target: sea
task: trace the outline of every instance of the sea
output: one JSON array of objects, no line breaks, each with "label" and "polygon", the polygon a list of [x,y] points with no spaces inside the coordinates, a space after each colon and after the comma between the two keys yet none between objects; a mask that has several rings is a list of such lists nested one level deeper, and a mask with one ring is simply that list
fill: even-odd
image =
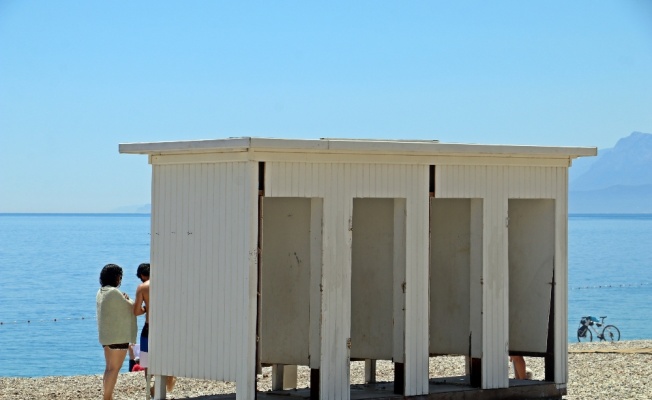
[{"label": "sea", "polygon": [[[99,272],[106,263],[119,264],[125,272],[121,289],[133,298],[139,281],[135,275],[138,264],[150,261],[150,214],[0,214],[0,377],[29,377],[101,374],[104,368],[103,352],[98,342],[95,312],[95,298],[99,285]],[[577,340],[576,330],[583,315],[607,316],[606,322],[615,324],[621,331],[621,340],[652,339],[652,306],[652,214],[574,214],[569,216],[569,309],[568,330],[570,343]],[[128,369],[125,361],[122,372]],[[139,317],[139,327],[144,320]]]}]

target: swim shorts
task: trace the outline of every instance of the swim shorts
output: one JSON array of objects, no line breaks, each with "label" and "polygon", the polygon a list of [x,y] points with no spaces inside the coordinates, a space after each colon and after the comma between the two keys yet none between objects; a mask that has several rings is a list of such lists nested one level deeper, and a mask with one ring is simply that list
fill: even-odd
[{"label": "swim shorts", "polygon": [[149,327],[148,323],[145,323],[142,329],[140,337],[140,366],[144,368],[149,368],[148,351],[148,345]]},{"label": "swim shorts", "polygon": [[102,347],[107,347],[112,350],[127,350],[129,347],[129,343],[122,343],[118,344],[116,344],[106,345]]}]

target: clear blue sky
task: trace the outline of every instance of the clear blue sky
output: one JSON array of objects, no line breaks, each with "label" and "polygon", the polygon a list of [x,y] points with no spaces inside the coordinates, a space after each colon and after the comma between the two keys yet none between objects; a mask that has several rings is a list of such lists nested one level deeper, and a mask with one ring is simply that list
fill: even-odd
[{"label": "clear blue sky", "polygon": [[242,136],[297,138],[338,137],[404,139],[437,139],[444,142],[613,147],[618,139],[636,131],[652,133],[652,0],[590,1],[363,1],[331,2],[267,1],[259,2],[205,1],[59,1],[0,0],[0,212],[108,212],[117,207],[150,203],[150,167],[145,156],[118,154],[118,143],[220,138]]}]

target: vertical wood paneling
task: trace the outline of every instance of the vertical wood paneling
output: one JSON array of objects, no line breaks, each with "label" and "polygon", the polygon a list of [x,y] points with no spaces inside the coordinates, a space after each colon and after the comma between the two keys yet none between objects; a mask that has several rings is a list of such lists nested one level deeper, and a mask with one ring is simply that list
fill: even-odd
[{"label": "vertical wood paneling", "polygon": [[406,396],[428,394],[428,263],[429,229],[428,216],[429,210],[428,181],[429,171],[428,166],[414,166],[411,172],[412,177],[407,196],[406,259],[406,359],[405,367],[406,377]]},{"label": "vertical wood paneling", "polygon": [[505,179],[506,167],[493,166],[487,168],[487,175],[488,181],[484,212],[486,223],[484,233],[484,250],[485,258],[483,264],[483,304],[484,308],[483,321],[483,355],[482,372],[483,388],[493,388],[506,387],[508,383],[507,366],[507,332],[508,322],[506,312],[508,304],[507,259],[506,225],[507,211],[507,202],[504,189],[506,185]]},{"label": "vertical wood paneling", "polygon": [[349,164],[342,164],[340,167],[340,173],[344,182],[343,191],[340,198],[343,204],[342,211],[342,218],[345,222],[345,242],[344,247],[348,249],[344,254],[340,271],[342,275],[341,296],[341,305],[343,312],[341,319],[345,335],[344,345],[346,349],[346,362],[344,365],[340,364],[339,368],[342,372],[340,375],[340,393],[343,392],[350,396],[350,390],[348,386],[350,385],[350,348],[347,344],[351,341],[351,277],[352,271],[351,267],[352,251],[352,231],[353,201],[352,196],[354,183],[352,169]]},{"label": "vertical wood paneling", "polygon": [[[190,176],[188,181],[193,192],[190,196],[191,200],[189,205],[190,213],[188,230],[186,234],[188,237],[189,250],[188,259],[192,269],[193,273],[190,277],[190,285],[197,288],[189,294],[192,300],[190,303],[191,307],[199,307],[200,304],[205,304],[202,300],[205,293],[201,291],[201,281],[205,272],[200,262],[202,250],[200,245],[201,243],[202,233],[200,228],[202,214],[204,213],[201,207],[202,190],[206,183],[201,181],[201,164],[192,164],[189,169]],[[196,347],[201,346],[199,340],[199,334],[201,330],[201,320],[204,318],[193,318],[188,327],[189,330],[188,335],[191,340],[191,346]],[[189,359],[190,369],[193,376],[199,376],[199,362],[203,358],[198,357]]]},{"label": "vertical wood paneling", "polygon": [[507,249],[505,220],[507,213],[507,198],[556,198],[556,239],[555,274],[558,290],[555,297],[556,313],[555,349],[556,353],[555,378],[558,383],[565,383],[567,379],[567,363],[564,346],[568,339],[565,329],[567,310],[567,207],[567,167],[540,167],[458,166],[437,166],[436,171],[436,197],[483,198],[484,219],[483,274],[484,280],[483,291],[483,388],[503,387],[507,385],[506,351],[508,340],[508,316],[507,312],[508,294],[507,286],[508,278],[506,269]]},{"label": "vertical wood paneling", "polygon": [[255,213],[257,206],[255,179],[257,172],[255,163],[240,162],[231,164],[210,164],[153,166],[152,250],[151,349],[152,373],[220,380],[237,381],[239,399],[253,397],[253,356],[255,325],[252,321],[255,311],[251,301],[255,298],[255,277],[250,277],[255,263]]},{"label": "vertical wood paneling", "polygon": [[[151,359],[152,373],[236,381],[238,398],[253,398],[256,298],[257,165],[253,161],[190,165],[154,165],[152,182],[152,315]],[[351,335],[351,222],[354,197],[404,198],[405,228],[405,340],[400,351],[405,356],[406,396],[428,394],[428,257],[429,235],[428,166],[373,164],[267,162],[266,167],[266,195],[322,198],[312,224],[320,224],[318,257],[320,262],[319,277],[323,291],[318,299],[321,316],[315,325],[321,334],[320,343],[311,343],[311,352],[318,351],[322,398],[350,399],[349,352],[346,341]],[[563,385],[568,378],[565,352],[567,303],[567,167],[445,166],[435,168],[437,197],[482,198],[483,229],[482,264],[482,323],[483,389],[508,386],[507,362],[508,327],[507,198],[556,198],[555,276],[557,281],[556,306],[555,381]]]},{"label": "vertical wood paneling", "polygon": [[[504,359],[507,355],[508,299],[506,222],[508,197],[527,198],[557,198],[558,194],[550,187],[556,185],[557,168],[480,166],[437,166],[436,192],[439,197],[483,198],[484,232],[483,275],[486,279],[482,303],[485,310],[483,322],[484,388],[501,387],[507,385],[507,365]],[[318,168],[323,174],[312,172],[312,183],[311,190],[300,191],[301,196],[333,196],[345,199],[347,189],[350,197],[420,197],[406,193],[405,184],[413,181],[415,174],[402,174],[401,167],[368,165],[340,165]],[[421,354],[418,343],[422,341],[427,349],[427,327],[421,328],[418,322],[414,325],[407,323],[406,339],[405,349],[407,386],[418,389],[420,383],[418,370],[428,370],[419,366]],[[284,173],[270,176],[268,183],[274,186],[273,195],[296,195],[292,181],[308,179],[301,175],[287,179],[288,173],[293,167],[291,163],[270,163],[282,167]],[[411,318],[410,313],[427,315],[427,302],[418,302],[418,290],[412,292],[408,289],[406,296],[406,319]],[[327,314],[334,308],[341,309],[347,304],[323,297],[324,324],[330,326],[345,322],[335,316]],[[326,393],[335,393],[337,389],[348,377],[337,373],[331,378],[326,371],[322,382]],[[334,338],[328,345],[334,357],[327,366],[323,359],[322,368],[337,368],[337,344]],[[342,216],[335,203],[328,201],[324,208],[324,215],[330,215],[335,220]],[[406,270],[406,280],[416,285],[427,280],[427,275],[419,280],[410,274],[417,271]],[[406,231],[406,247],[418,254],[422,252],[419,248],[413,249],[409,243],[415,239]],[[328,194],[316,187],[325,188],[321,180],[335,182]],[[408,201],[406,225],[412,224],[411,208],[416,206]],[[345,271],[337,271],[340,275],[334,275],[334,279],[346,279]],[[428,230],[417,228],[427,238]],[[323,284],[333,277],[324,276]],[[423,184],[427,189],[427,173]],[[331,245],[328,238],[324,238],[324,243]],[[338,295],[345,295],[340,286]],[[425,304],[424,311],[419,308],[419,304]],[[340,223],[349,223],[344,219],[340,218]],[[322,355],[330,351],[322,348]],[[422,291],[427,294],[427,285]],[[328,332],[324,325],[323,332]]]},{"label": "vertical wood paneling", "polygon": [[[232,297],[232,289],[237,283],[235,277],[235,272],[233,268],[228,268],[225,264],[225,281],[229,287],[225,289],[226,296],[224,305],[229,304],[225,311],[226,317],[225,323],[221,327],[220,332],[225,336],[225,351],[226,359],[233,360],[233,364],[227,369],[226,374],[230,380],[235,380],[235,372],[232,368],[237,364],[234,356],[237,351],[237,346],[235,339],[237,332],[236,318],[239,299],[236,297]],[[220,235],[226,243],[226,263],[236,263],[239,249],[236,245],[236,226],[231,226],[230,215],[236,213],[238,205],[237,203],[238,199],[235,191],[229,196],[224,194],[227,192],[222,192],[222,197],[225,202],[224,208],[227,213],[224,219],[224,224],[218,231]],[[226,179],[224,187],[225,191],[235,187],[234,176],[234,171],[232,162],[226,165]]]},{"label": "vertical wood paneling", "polygon": [[[203,171],[205,175],[204,179],[206,183],[205,190],[205,203],[204,205],[206,214],[202,226],[202,246],[206,251],[203,260],[203,266],[205,274],[202,280],[204,293],[207,300],[207,304],[213,305],[217,304],[215,291],[211,290],[215,271],[212,265],[216,257],[210,221],[215,221],[216,208],[214,208],[215,194],[215,169],[213,165],[207,164],[203,166]],[[203,323],[203,330],[201,334],[201,341],[202,345],[207,347],[208,354],[216,354],[216,344],[211,337],[215,315],[212,312],[207,319]],[[211,371],[217,370],[216,360],[211,357],[205,357],[202,368],[202,379],[208,379]]]},{"label": "vertical wood paneling", "polygon": [[[471,350],[471,357],[476,358],[481,358],[482,354],[483,332],[483,286],[482,282],[484,250],[483,245],[484,226],[483,199],[476,198],[471,200],[471,247],[470,252],[471,256],[470,275],[470,329],[472,337]],[[478,197],[477,194],[473,197]]]},{"label": "vertical wood paneling", "polygon": [[[321,311],[322,299],[321,289],[322,279],[322,265],[323,245],[322,224],[324,212],[323,198],[313,198],[311,201],[311,214],[310,233],[311,237],[310,276],[310,323],[309,349],[310,369],[316,369],[320,368],[321,360],[321,346],[322,310]],[[319,169],[315,166],[312,171],[314,180],[318,177]]]},{"label": "vertical wood paneling", "polygon": [[[201,304],[207,304],[210,299],[210,292],[205,284],[208,273],[206,265],[206,259],[211,248],[206,245],[208,233],[205,227],[205,222],[208,217],[208,211],[207,206],[209,197],[206,164],[197,164],[195,173],[196,173],[198,198],[196,203],[202,213],[195,213],[195,230],[192,235],[199,234],[199,236],[193,239],[197,253],[195,255],[199,273],[195,280],[198,290],[199,295],[196,301]],[[197,346],[203,347],[205,333],[207,329],[208,318],[200,318],[197,322],[197,332],[194,332],[193,339]],[[205,377],[206,369],[206,357],[194,359],[193,367],[194,375],[200,377]]]},{"label": "vertical wood paneling", "polygon": [[403,283],[406,279],[405,275],[406,267],[406,202],[404,198],[394,200],[394,224],[393,283],[393,351],[393,361],[397,363],[404,363],[405,359],[405,296],[403,292]]},{"label": "vertical wood paneling", "polygon": [[[405,312],[405,349],[399,350],[405,354],[407,394],[428,394],[428,333],[427,329],[428,301],[427,265],[428,257],[428,166],[403,166],[371,164],[312,164],[268,162],[266,166],[266,196],[272,197],[299,196],[323,198],[323,255],[321,317],[321,349],[320,353],[321,389],[322,398],[333,399],[346,399],[350,397],[349,356],[345,341],[350,337],[351,267],[351,233],[349,229],[354,197],[406,198],[406,221],[405,246],[407,290]],[[301,169],[309,171],[311,167],[313,173],[293,174],[293,170]],[[295,187],[302,187],[302,191],[296,191]]]},{"label": "vertical wood paneling", "polygon": [[240,181],[242,185],[242,203],[245,209],[241,216],[235,216],[238,220],[243,221],[242,227],[244,232],[243,239],[246,248],[242,255],[243,259],[242,277],[240,289],[242,294],[243,306],[242,314],[249,317],[241,320],[242,326],[240,340],[242,351],[238,358],[239,362],[238,366],[236,394],[239,399],[249,399],[255,397],[255,385],[256,377],[254,373],[255,369],[257,299],[258,278],[257,274],[258,252],[258,220],[257,216],[258,206],[258,164],[254,162],[249,163],[241,163],[241,176],[246,179]]},{"label": "vertical wood paneling", "polygon": [[[188,265],[187,254],[189,253],[187,248],[188,244],[184,235],[187,224],[189,212],[188,200],[190,188],[188,184],[189,166],[186,164],[180,166],[180,179],[178,182],[177,198],[175,206],[177,212],[173,215],[177,216],[173,233],[173,239],[176,244],[176,262],[173,267],[177,273],[179,281],[179,286],[185,289],[174,294],[181,300],[178,304],[188,304],[190,287],[188,280],[189,276],[187,269]],[[179,352],[180,348],[187,348],[190,343],[188,335],[188,323],[189,316],[187,312],[177,309],[174,314],[179,313],[178,321],[179,327],[179,334],[175,336],[174,350],[177,354],[181,369],[190,375],[191,373],[188,363],[189,357],[188,351]],[[167,212],[174,212],[174,210],[170,210]]]},{"label": "vertical wood paneling", "polygon": [[555,338],[554,350],[555,364],[555,382],[559,384],[566,384],[568,381],[567,349],[568,337],[568,332],[566,328],[568,312],[568,219],[568,168],[558,168],[555,175],[556,183],[555,187],[557,191],[556,212],[556,229],[555,264],[554,269],[556,286],[555,287],[555,328],[554,332]]},{"label": "vertical wood paneling", "polygon": [[[163,261],[165,258],[165,243],[161,243],[159,236],[159,232],[165,231],[165,215],[162,211],[162,206],[166,201],[165,196],[166,190],[166,167],[162,166],[153,166],[152,171],[152,199],[151,222],[152,229],[151,232],[150,263],[154,266],[161,266],[158,268],[164,268]],[[156,318],[154,310],[150,310],[148,318],[150,322]],[[159,286],[165,283],[152,275],[150,284],[156,280]],[[150,301],[157,300],[154,293],[150,293]],[[150,357],[150,368],[152,368],[154,360]],[[150,341],[150,346],[154,345],[153,338]],[[162,304],[165,308],[168,304]]]}]

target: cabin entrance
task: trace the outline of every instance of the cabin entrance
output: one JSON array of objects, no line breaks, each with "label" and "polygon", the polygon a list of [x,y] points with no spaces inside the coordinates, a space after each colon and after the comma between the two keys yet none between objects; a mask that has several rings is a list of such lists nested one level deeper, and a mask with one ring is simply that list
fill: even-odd
[{"label": "cabin entrance", "polygon": [[536,357],[546,357],[546,365],[553,355],[552,343],[554,312],[553,308],[555,247],[555,201],[551,199],[510,199],[508,203],[508,219],[509,307],[509,354]]}]

